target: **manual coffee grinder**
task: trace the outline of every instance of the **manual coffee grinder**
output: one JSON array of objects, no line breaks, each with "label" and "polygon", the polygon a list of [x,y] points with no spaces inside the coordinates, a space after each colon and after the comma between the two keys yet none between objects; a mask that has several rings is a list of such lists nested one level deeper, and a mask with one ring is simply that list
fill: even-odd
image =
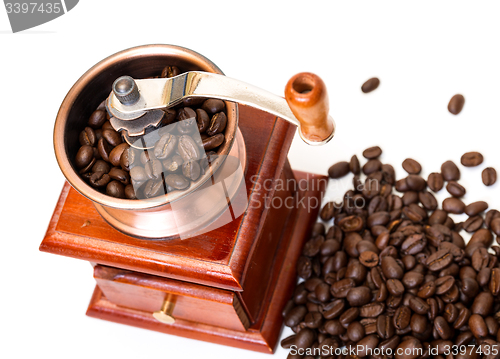
[{"label": "manual coffee grinder", "polygon": [[[303,140],[312,145],[327,143],[333,136],[334,124],[328,113],[328,101],[324,84],[317,76],[307,73],[298,74],[288,81],[285,91],[285,99],[244,83],[225,77],[214,63],[194,51],[170,45],[149,45],[128,49],[106,58],[87,71],[68,92],[57,115],[54,133],[54,143],[57,160],[68,182],[64,186],[40,250],[85,260],[92,264],[97,284],[87,311],[88,316],[171,334],[268,353],[273,353],[282,327],[281,312],[295,285],[295,264],[316,219],[327,182],[326,177],[292,170],[286,157],[297,126]],[[133,146],[146,152],[155,140],[155,132],[161,125],[162,111],[188,98],[217,98],[225,101],[227,116],[224,141],[205,174],[183,191],[170,191],[152,199],[134,200],[110,197],[94,189],[83,180],[72,162],[79,147],[78,136],[86,125],[89,116],[104,98],[111,125]],[[168,65],[177,66],[183,73],[171,78],[152,78]]]}]

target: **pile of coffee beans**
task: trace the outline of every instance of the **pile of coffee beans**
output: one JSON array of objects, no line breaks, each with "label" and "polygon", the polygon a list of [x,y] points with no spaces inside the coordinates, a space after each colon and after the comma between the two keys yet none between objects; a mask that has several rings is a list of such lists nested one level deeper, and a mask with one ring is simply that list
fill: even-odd
[{"label": "pile of coffee beans", "polygon": [[[406,159],[402,166],[408,174],[405,178],[396,180],[394,166],[380,162],[382,150],[376,146],[365,150],[362,155],[368,160],[362,167],[356,155],[347,161],[334,164],[329,170],[330,178],[339,178],[352,171],[354,189],[346,191],[342,203],[329,202],[320,210],[320,218],[325,222],[333,220],[333,225],[326,230],[324,223],[316,223],[311,237],[305,244],[297,265],[297,271],[300,281],[283,312],[285,324],[296,333],[282,341],[281,345],[290,350],[289,358],[417,358],[500,358],[500,245],[491,246],[496,235],[496,242],[500,241],[500,212],[493,209],[488,210],[488,204],[482,201],[466,204],[460,199],[467,191],[460,183],[460,169],[451,161],[444,162],[440,172],[431,173],[427,180],[420,176],[422,166],[413,159]],[[464,154],[461,161],[466,166],[476,166],[484,160],[478,152]],[[441,209],[433,193],[446,186],[450,196],[443,201]],[[468,220],[456,224],[450,214],[467,213]],[[472,235],[467,244],[462,236],[464,230]],[[363,173],[366,177],[363,182],[360,177]]]},{"label": "pile of coffee beans", "polygon": [[[81,146],[76,155],[74,163],[81,176],[90,186],[112,197],[131,199],[150,198],[177,190],[185,190],[204,173],[219,147],[224,143],[227,114],[224,101],[216,99],[187,98],[180,105],[165,110],[159,129],[146,129],[150,132],[157,131],[158,140],[147,149],[132,148],[124,139],[123,134],[116,131],[110,124],[110,117],[106,110],[104,100],[90,116],[87,125],[80,134],[79,141]],[[181,71],[175,66],[166,66],[159,77],[171,77],[179,75]]]}]

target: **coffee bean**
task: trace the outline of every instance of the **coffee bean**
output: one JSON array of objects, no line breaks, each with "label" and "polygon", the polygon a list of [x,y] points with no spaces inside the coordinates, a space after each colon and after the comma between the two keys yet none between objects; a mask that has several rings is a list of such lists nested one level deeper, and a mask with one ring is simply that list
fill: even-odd
[{"label": "coffee bean", "polygon": [[460,94],[455,94],[450,100],[448,106],[448,111],[453,114],[456,115],[460,113],[463,108],[465,101],[465,100],[464,96]]},{"label": "coffee bean", "polygon": [[470,204],[465,207],[465,213],[469,216],[473,216],[477,215],[482,212],[486,211],[487,207],[488,209],[488,205],[486,202],[482,201],[478,201]]},{"label": "coffee bean", "polygon": [[432,271],[439,271],[448,266],[453,261],[453,257],[449,251],[448,249],[442,249],[430,255],[427,260],[427,264],[428,268]]},{"label": "coffee bean", "polygon": [[363,173],[368,176],[368,175],[372,174],[381,170],[382,164],[379,159],[370,159],[362,168]]},{"label": "coffee bean", "polygon": [[145,167],[145,172],[148,178],[150,179],[157,180],[161,178],[163,169],[161,162],[159,160],[155,159],[146,163]]},{"label": "coffee bean", "polygon": [[403,305],[398,308],[395,313],[393,319],[393,323],[395,328],[401,330],[409,326],[411,319],[411,311],[409,307]]},{"label": "coffee bean", "polygon": [[191,136],[184,135],[179,138],[178,143],[178,150],[179,154],[183,159],[186,162],[198,160],[200,157],[200,151],[198,147]]},{"label": "coffee bean", "polygon": [[129,145],[126,143],[122,143],[113,148],[109,154],[109,160],[113,166],[120,166],[121,160],[121,158],[123,154],[123,152],[129,148]]},{"label": "coffee bean", "polygon": [[460,178],[460,172],[457,166],[456,166],[454,162],[450,161],[447,161],[442,164],[441,169],[441,173],[445,181],[458,181]]},{"label": "coffee bean", "polygon": [[214,114],[223,111],[225,107],[225,105],[224,101],[217,99],[208,99],[203,103],[202,108],[205,111],[209,114]]},{"label": "coffee bean", "polygon": [[76,166],[80,169],[89,165],[93,159],[94,157],[94,152],[92,147],[88,145],[84,145],[82,146],[81,146],[77,153],[75,158],[75,162]]},{"label": "coffee bean", "polygon": [[473,234],[469,241],[467,245],[467,247],[471,247],[475,244],[477,243],[486,248],[487,248],[492,244],[493,240],[493,236],[490,230],[483,228],[481,228]]},{"label": "coffee bean", "polygon": [[213,136],[220,133],[225,129],[227,122],[227,118],[224,112],[219,112],[214,115],[211,120],[208,128],[206,131],[207,135],[212,136]]},{"label": "coffee bean", "polygon": [[470,329],[474,336],[479,339],[479,338],[483,338],[487,336],[488,332],[486,324],[483,317],[477,314],[472,314],[468,322]]},{"label": "coffee bean", "polygon": [[105,139],[103,136],[98,142],[97,148],[100,156],[101,156],[102,159],[108,162],[110,162],[109,160],[109,156],[111,152],[112,148],[109,144]]},{"label": "coffee bean", "polygon": [[371,251],[365,251],[360,254],[359,259],[361,263],[365,266],[370,268],[375,266],[378,265],[379,258],[377,254]]},{"label": "coffee bean", "polygon": [[170,174],[165,177],[165,183],[169,186],[177,190],[181,190],[185,189],[189,187],[190,183],[185,177],[175,174]]},{"label": "coffee bean", "polygon": [[101,110],[95,110],[91,115],[88,121],[88,124],[91,128],[96,129],[100,128],[106,121],[106,115],[105,111]]},{"label": "coffee bean", "polygon": [[356,232],[360,231],[363,227],[363,222],[362,218],[352,215],[354,216],[348,216],[339,221],[339,227],[345,232]]},{"label": "coffee bean", "polygon": [[375,159],[381,156],[382,152],[381,148],[378,146],[374,146],[369,148],[368,148],[363,151],[363,157],[370,160],[371,159]]},{"label": "coffee bean", "polygon": [[225,138],[224,135],[219,133],[213,136],[207,138],[203,140],[202,144],[205,151],[213,150],[219,146],[223,143]]},{"label": "coffee bean", "polygon": [[417,175],[421,172],[422,168],[420,164],[416,161],[414,159],[408,158],[404,160],[402,164],[403,169],[410,174]]},{"label": "coffee bean", "polygon": [[446,188],[449,193],[453,196],[458,198],[463,197],[466,193],[466,189],[456,181],[451,181],[447,184]]},{"label": "coffee bean", "polygon": [[393,257],[387,256],[382,259],[381,264],[382,269],[384,276],[388,279],[393,278],[398,279],[402,279],[404,274],[403,268],[396,261]]},{"label": "coffee bean", "polygon": [[427,183],[428,187],[434,192],[438,192],[439,191],[443,188],[444,182],[443,176],[439,173],[434,172],[429,175]]},{"label": "coffee bean", "polygon": [[418,192],[424,190],[426,186],[426,181],[421,177],[417,175],[410,175],[406,178],[406,182],[410,190],[413,190]]},{"label": "coffee bean", "polygon": [[145,183],[144,190],[143,190],[145,198],[151,198],[166,194],[165,193],[164,184],[161,178],[157,178],[159,179],[151,179]]},{"label": "coffee bean", "polygon": [[100,172],[109,173],[111,166],[106,162],[102,160],[97,160],[93,166],[92,168],[92,172]]},{"label": "coffee bean", "polygon": [[163,78],[169,78],[174,77],[180,74],[180,71],[178,67],[176,66],[169,66],[171,65],[167,66],[162,70],[160,77]]},{"label": "coffee bean", "polygon": [[93,173],[90,177],[89,181],[92,186],[97,188],[101,187],[105,187],[111,180],[110,176],[105,172],[103,171],[98,171]]},{"label": "coffee bean", "polygon": [[155,145],[154,150],[154,154],[156,158],[162,160],[167,158],[175,152],[177,145],[177,137],[169,133],[166,133],[161,137]]},{"label": "coffee bean", "polygon": [[434,328],[442,339],[445,340],[451,339],[450,338],[452,334],[452,331],[447,322],[442,316],[439,316],[435,318],[434,323]]},{"label": "coffee bean", "polygon": [[94,130],[90,127],[85,127],[85,129],[81,132],[79,137],[79,141],[82,146],[85,145],[94,146],[96,142],[96,136]]},{"label": "coffee bean", "polygon": [[113,129],[104,129],[102,133],[102,137],[113,147],[117,146],[122,143],[121,135]]},{"label": "coffee bean", "polygon": [[112,181],[107,184],[106,189],[106,194],[113,197],[120,198],[125,198],[125,193],[123,184],[115,180]]},{"label": "coffee bean", "polygon": [[116,180],[123,184],[124,185],[128,185],[129,183],[129,177],[130,177],[128,173],[120,168],[114,167],[108,173],[111,179]]},{"label": "coffee bean", "polygon": [[442,206],[445,211],[449,213],[458,214],[460,214],[464,213],[465,208],[465,204],[460,200],[458,198],[452,197],[450,198],[446,198],[443,202]]},{"label": "coffee bean", "polygon": [[350,166],[349,163],[345,161],[341,161],[333,165],[329,168],[328,173],[329,177],[335,179],[336,179],[340,178],[348,174],[350,170]]},{"label": "coffee bean", "polygon": [[468,152],[461,156],[461,164],[466,167],[474,167],[480,165],[483,161],[484,159],[482,154],[478,152]]},{"label": "coffee bean", "polygon": [[125,196],[125,198],[130,199],[137,199],[136,193],[134,188],[132,184],[127,184],[129,185],[126,185],[124,190]]},{"label": "coffee bean", "polygon": [[351,306],[362,306],[370,301],[371,295],[370,290],[367,286],[363,286],[359,287],[351,288],[348,293],[346,298]]},{"label": "coffee bean", "polygon": [[491,186],[496,183],[497,177],[497,173],[495,169],[491,167],[486,167],[482,172],[482,181],[485,186]]},{"label": "coffee bean", "polygon": [[347,334],[350,340],[354,342],[360,341],[365,335],[365,332],[364,327],[361,323],[357,322],[351,322],[347,328]]},{"label": "coffee bean", "polygon": [[378,78],[374,77],[375,78],[371,78],[364,83],[361,87],[362,92],[364,93],[368,93],[377,89],[380,83],[380,81]]},{"label": "coffee bean", "polygon": [[494,299],[492,295],[489,291],[485,292],[480,292],[475,298],[471,307],[471,312],[474,314],[478,314],[484,316],[486,316],[490,314],[493,308],[493,305]]},{"label": "coffee bean", "polygon": [[133,180],[138,183],[141,183],[146,181],[149,179],[146,173],[144,168],[140,166],[134,166],[130,171],[130,175],[132,179]]}]

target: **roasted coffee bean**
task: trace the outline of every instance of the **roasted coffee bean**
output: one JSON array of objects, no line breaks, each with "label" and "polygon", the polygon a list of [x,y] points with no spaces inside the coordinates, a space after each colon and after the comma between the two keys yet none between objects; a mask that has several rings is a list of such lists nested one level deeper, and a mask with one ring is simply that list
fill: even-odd
[{"label": "roasted coffee bean", "polygon": [[397,279],[388,279],[386,283],[387,288],[390,294],[394,295],[395,296],[400,296],[404,294],[405,289],[402,283]]},{"label": "roasted coffee bean", "polygon": [[163,167],[167,172],[177,172],[181,167],[184,161],[183,160],[179,155],[176,154],[171,157],[167,158],[166,160],[162,161]]},{"label": "roasted coffee bean", "polygon": [[127,184],[129,185],[126,185],[124,190],[125,198],[128,199],[137,199],[137,196],[133,185],[131,184]]},{"label": "roasted coffee bean", "polygon": [[449,265],[453,261],[453,257],[449,251],[448,249],[442,249],[430,255],[427,260],[427,264],[428,268],[432,271],[439,271],[443,269]]},{"label": "roasted coffee bean", "polygon": [[225,138],[224,135],[219,133],[213,136],[207,138],[203,140],[202,144],[205,151],[213,150],[219,146],[223,143]]},{"label": "roasted coffee bean", "polygon": [[328,171],[328,174],[330,178],[337,179],[342,177],[346,175],[350,170],[349,163],[345,161],[341,161],[331,166]]},{"label": "roasted coffee bean", "polygon": [[100,172],[109,173],[111,167],[108,163],[103,160],[97,160],[94,164],[92,168],[92,172]]},{"label": "roasted coffee bean", "polygon": [[394,314],[393,321],[394,327],[397,329],[401,330],[409,326],[411,318],[411,311],[409,307],[403,305],[398,308]]},{"label": "roasted coffee bean", "polygon": [[370,301],[371,297],[371,293],[369,288],[365,286],[363,286],[359,287],[351,288],[348,293],[346,298],[351,306],[362,306],[366,304]]},{"label": "roasted coffee bean", "polygon": [[462,110],[465,102],[465,100],[464,96],[460,94],[455,94],[450,100],[448,106],[448,111],[453,114],[455,115],[459,114]]},{"label": "roasted coffee bean", "polygon": [[88,124],[91,128],[96,129],[100,128],[106,121],[106,112],[102,110],[95,110],[91,115],[88,121]]},{"label": "roasted coffee bean", "polygon": [[186,162],[198,160],[200,157],[200,151],[198,147],[192,138],[192,137],[186,135],[182,135],[178,140],[178,150],[179,154],[183,159]]},{"label": "roasted coffee bean", "polygon": [[362,317],[367,318],[376,318],[384,312],[385,308],[385,307],[384,303],[378,302],[374,302],[363,305],[360,309],[360,313],[358,314]]},{"label": "roasted coffee bean", "polygon": [[375,266],[378,265],[379,259],[378,255],[375,253],[371,251],[365,251],[361,253],[360,254],[359,259],[361,263],[362,264],[367,267],[370,268]]},{"label": "roasted coffee bean", "polygon": [[471,312],[474,314],[478,314],[484,316],[488,316],[491,312],[493,308],[493,304],[494,300],[493,295],[488,291],[484,291],[486,292],[481,292],[476,296],[474,300],[471,308]]},{"label": "roasted coffee bean", "polygon": [[453,196],[458,198],[463,197],[466,193],[466,189],[456,181],[451,181],[447,184],[446,188],[449,193]]},{"label": "roasted coffee bean", "polygon": [[103,136],[98,142],[97,148],[100,156],[102,159],[108,162],[110,162],[109,160],[109,156],[111,152],[112,148],[109,144],[105,139]]},{"label": "roasted coffee bean", "polygon": [[78,151],[76,156],[75,161],[76,166],[80,169],[86,167],[91,163],[94,158],[94,152],[92,147],[88,145],[82,145]]},{"label": "roasted coffee bean", "polygon": [[83,147],[83,145],[94,146],[96,142],[96,136],[94,130],[90,127],[85,127],[85,129],[80,133],[79,140],[80,143]]},{"label": "roasted coffee bean", "polygon": [[427,240],[425,235],[421,233],[417,233],[419,234],[413,234],[407,237],[407,239],[402,243],[401,248],[401,249],[404,254],[414,255],[421,252],[426,246],[427,244]]},{"label": "roasted coffee bean", "polygon": [[443,202],[442,206],[445,211],[449,213],[458,214],[460,214],[464,213],[465,208],[465,204],[459,199],[454,197],[449,197],[451,198],[446,198]]},{"label": "roasted coffee bean", "polygon": [[205,111],[209,114],[214,114],[222,111],[225,109],[225,105],[224,101],[217,99],[208,99],[203,103],[202,108]]},{"label": "roasted coffee bean", "polygon": [[425,209],[431,211],[435,210],[437,208],[438,204],[436,199],[432,193],[424,191],[425,192],[419,192],[418,195],[419,200],[422,204]]},{"label": "roasted coffee bean", "polygon": [[467,232],[469,233],[473,233],[482,227],[484,222],[482,217],[478,215],[478,216],[471,217],[466,220],[463,225],[463,229]]},{"label": "roasted coffee bean", "polygon": [[201,169],[199,164],[195,161],[189,161],[191,162],[187,162],[182,165],[182,172],[184,176],[192,181],[195,181],[200,177],[201,173]]},{"label": "roasted coffee bean", "polygon": [[128,173],[120,168],[116,167],[114,167],[108,173],[111,178],[111,179],[116,180],[118,181],[124,185],[128,185],[129,183],[129,177],[130,177]]},{"label": "roasted coffee bean", "polygon": [[479,165],[483,162],[483,158],[484,159],[482,154],[478,152],[468,152],[461,156],[461,164],[466,167],[474,167]]},{"label": "roasted coffee bean", "polygon": [[115,180],[112,181],[107,184],[106,189],[106,194],[113,197],[120,198],[125,198],[125,192],[123,184]]},{"label": "roasted coffee bean", "polygon": [[404,270],[394,258],[390,256],[387,256],[383,258],[382,257],[381,266],[384,276],[388,279],[394,278],[397,279],[402,279],[404,274]]},{"label": "roasted coffee bean", "polygon": [[438,192],[439,191],[443,188],[444,182],[443,176],[439,173],[434,172],[429,175],[427,182],[428,187],[434,192]]},{"label": "roasted coffee bean", "polygon": [[493,240],[493,236],[490,230],[489,230],[485,228],[481,228],[473,234],[469,241],[467,245],[467,247],[471,247],[476,244],[479,244],[484,247],[487,248],[492,244]]},{"label": "roasted coffee bean", "polygon": [[402,164],[403,169],[410,174],[418,175],[421,172],[422,168],[420,164],[416,161],[414,159],[408,158],[404,160]]},{"label": "roasted coffee bean", "polygon": [[120,159],[120,165],[123,170],[130,171],[131,168],[134,164],[137,156],[135,150],[132,148],[128,148],[123,151],[121,156]]},{"label": "roasted coffee bean", "polygon": [[165,177],[165,182],[166,184],[174,189],[178,190],[182,190],[187,188],[188,186],[189,188],[190,183],[185,177],[175,174],[170,174]]},{"label": "roasted coffee bean", "polygon": [[210,124],[207,130],[206,131],[207,135],[212,136],[223,132],[226,126],[227,122],[227,117],[225,113],[224,112],[221,112],[214,114],[210,122]]},{"label": "roasted coffee bean", "polygon": [[[500,236],[500,217],[498,217],[493,219],[492,219],[489,225],[489,227],[497,236]],[[498,241],[498,237],[497,238],[497,243]],[[486,224],[486,221],[485,222]]]},{"label": "roasted coffee bean", "polygon": [[349,165],[350,170],[353,174],[358,175],[360,174],[361,170],[360,164],[357,156],[355,155],[353,155],[350,160]]},{"label": "roasted coffee bean", "polygon": [[488,334],[488,330],[485,322],[483,317],[480,315],[476,314],[472,314],[469,319],[468,324],[470,329],[473,334],[477,339],[486,337]]},{"label": "roasted coffee bean", "polygon": [[365,336],[365,332],[364,327],[360,322],[355,321],[355,322],[350,323],[348,327],[347,328],[347,334],[350,340],[354,342],[358,342],[359,341]]},{"label": "roasted coffee bean", "polygon": [[441,165],[441,173],[445,181],[458,181],[460,178],[460,172],[458,168],[454,162],[451,161],[447,161]]},{"label": "roasted coffee bean", "polygon": [[450,338],[452,334],[452,329],[449,327],[448,322],[441,316],[439,316],[434,319],[434,328],[437,332],[441,338],[441,339],[446,340],[450,339]]},{"label": "roasted coffee bean", "polygon": [[132,180],[138,183],[141,183],[147,181],[149,178],[146,173],[144,168],[140,166],[134,166],[130,171],[130,175]]},{"label": "roasted coffee bean", "polygon": [[465,207],[465,213],[469,216],[473,216],[477,215],[482,212],[486,211],[487,207],[488,209],[488,205],[486,202],[482,201],[478,201],[470,204]]},{"label": "roasted coffee bean", "polygon": [[160,77],[163,78],[169,78],[174,77],[180,74],[180,71],[178,67],[176,66],[169,66],[171,65],[167,66],[162,70]]},{"label": "roasted coffee bean", "polygon": [[129,145],[126,143],[122,143],[113,148],[109,154],[109,160],[113,166],[120,166],[121,160],[121,159],[123,152],[129,148]]},{"label": "roasted coffee bean", "polygon": [[374,77],[375,78],[371,78],[364,83],[363,84],[361,87],[362,92],[364,93],[368,93],[377,89],[380,84],[380,80],[378,78]]},{"label": "roasted coffee bean", "polygon": [[121,135],[116,131],[113,129],[104,129],[102,133],[102,137],[113,147],[117,146],[122,143]]},{"label": "roasted coffee bean", "polygon": [[152,198],[161,195],[165,194],[164,185],[164,184],[161,178],[159,179],[150,179],[145,185],[143,190],[145,198]]},{"label": "roasted coffee bean", "polygon": [[161,162],[159,160],[155,159],[146,163],[145,168],[145,172],[149,179],[151,179],[156,180],[161,178],[163,169]]},{"label": "roasted coffee bean", "polygon": [[363,157],[370,160],[371,159],[375,159],[381,156],[382,152],[381,148],[378,146],[374,146],[369,148],[368,148],[363,151]]},{"label": "roasted coffee bean", "polygon": [[486,167],[482,172],[482,181],[485,186],[490,186],[496,183],[497,177],[497,173],[495,169],[491,167]]},{"label": "roasted coffee bean", "polygon": [[95,171],[90,177],[89,181],[92,186],[97,188],[101,187],[105,187],[111,180],[111,177],[106,172],[102,171]]},{"label": "roasted coffee bean", "polygon": [[167,158],[175,152],[177,145],[177,137],[169,133],[166,133],[161,137],[155,145],[154,150],[154,155],[158,160],[163,160]]},{"label": "roasted coffee bean", "polygon": [[410,174],[406,179],[406,181],[407,185],[410,190],[419,191],[420,191],[424,190],[426,186],[426,182],[421,176],[415,175]]},{"label": "roasted coffee bean", "polygon": [[362,218],[352,215],[354,216],[348,216],[339,221],[339,227],[345,232],[356,232],[360,231],[363,227],[363,222]]},{"label": "roasted coffee bean", "polygon": [[[372,159],[368,161],[362,168],[363,173],[368,176],[381,170],[382,164],[378,159]],[[379,189],[378,189],[377,193],[381,190]]]}]

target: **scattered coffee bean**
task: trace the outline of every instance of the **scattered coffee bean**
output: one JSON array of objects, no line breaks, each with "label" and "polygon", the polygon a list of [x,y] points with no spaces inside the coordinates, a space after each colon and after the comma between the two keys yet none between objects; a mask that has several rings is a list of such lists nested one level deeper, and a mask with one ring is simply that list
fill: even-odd
[{"label": "scattered coffee bean", "polygon": [[461,160],[461,164],[466,167],[474,167],[480,165],[483,161],[483,156],[481,153],[477,152],[469,152],[462,155]]},{"label": "scattered coffee bean", "polygon": [[445,181],[458,181],[460,178],[460,172],[458,168],[454,162],[451,161],[447,161],[441,165],[441,173]]},{"label": "scattered coffee bean", "polygon": [[350,164],[344,160],[333,165],[329,168],[328,173],[329,177],[335,179],[336,179],[340,178],[348,174],[350,170]]},{"label": "scattered coffee bean", "polygon": [[448,106],[448,111],[451,113],[455,115],[459,114],[463,108],[465,101],[465,100],[464,96],[460,94],[456,94],[451,98],[449,103]]},{"label": "scattered coffee bean", "polygon": [[371,78],[365,82],[362,86],[361,89],[363,93],[368,93],[377,89],[380,83],[380,80],[377,78]]},{"label": "scattered coffee bean", "polygon": [[[380,152],[366,156],[371,164],[362,166],[354,159],[339,166],[342,176],[350,171],[357,173],[361,166],[368,177],[360,189],[346,191],[343,204],[328,202],[321,210],[321,218],[326,221],[334,220],[333,226],[326,231],[324,225],[319,226],[305,246],[297,265],[298,276],[307,281],[299,285],[291,301],[299,317],[291,323],[296,336],[306,329],[308,347],[315,348],[324,343],[334,343],[338,348],[344,346],[368,345],[356,353],[358,357],[363,357],[368,347],[399,349],[427,348],[424,354],[396,354],[393,358],[444,358],[445,347],[455,345],[494,345],[500,338],[500,246],[490,247],[495,235],[500,236],[500,211],[491,210],[484,214],[489,205],[482,200],[466,205],[458,198],[465,195],[466,189],[456,182],[460,179],[460,172],[455,164],[450,161],[443,163],[440,173],[432,173],[426,181],[420,177],[411,160],[406,160],[404,166],[409,176],[396,181],[392,166],[379,162]],[[453,196],[444,200],[440,210],[435,196],[426,190],[427,185],[432,191],[439,191],[447,180],[447,191]],[[465,212],[469,217],[465,222],[455,223],[448,214],[460,214]],[[467,244],[460,233],[462,229],[472,234]],[[430,354],[428,347],[437,348],[437,354]],[[391,193],[393,186],[404,195]],[[291,309],[287,309],[285,320],[290,317]],[[294,337],[283,343],[288,347]]]},{"label": "scattered coffee bean", "polygon": [[382,151],[380,147],[378,146],[374,146],[369,148],[368,148],[363,151],[363,157],[365,157],[367,159],[374,159],[380,157],[380,156],[382,153]]},{"label": "scattered coffee bean", "polygon": [[403,169],[410,174],[418,175],[421,172],[422,168],[420,164],[416,161],[414,159],[408,158],[404,160],[402,164]]},{"label": "scattered coffee bean", "polygon": [[490,186],[496,183],[497,177],[497,173],[495,169],[491,167],[486,167],[482,172],[482,181],[485,186]]}]

